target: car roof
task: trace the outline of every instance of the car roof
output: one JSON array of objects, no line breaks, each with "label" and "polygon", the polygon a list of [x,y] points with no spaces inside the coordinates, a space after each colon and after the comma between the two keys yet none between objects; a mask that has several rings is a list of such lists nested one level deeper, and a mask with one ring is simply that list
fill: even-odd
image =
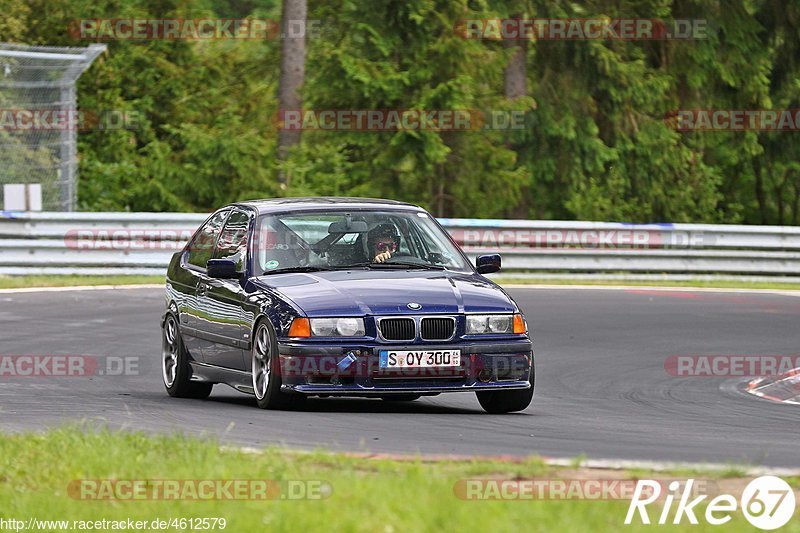
[{"label": "car roof", "polygon": [[294,211],[309,211],[329,208],[342,209],[374,209],[397,208],[415,211],[424,211],[421,207],[409,203],[392,200],[371,198],[351,197],[285,197],[244,201],[231,204],[255,209],[259,214],[264,213]]}]

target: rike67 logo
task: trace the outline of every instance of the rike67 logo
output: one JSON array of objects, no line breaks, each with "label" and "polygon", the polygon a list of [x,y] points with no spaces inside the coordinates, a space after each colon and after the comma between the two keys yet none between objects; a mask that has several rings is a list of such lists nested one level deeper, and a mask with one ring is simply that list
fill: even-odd
[{"label": "rike67 logo", "polygon": [[[729,494],[724,494],[717,496],[708,502],[705,508],[704,518],[707,523],[713,525],[721,525],[730,521],[733,513],[740,509],[749,523],[762,530],[775,530],[787,524],[794,514],[796,504],[794,491],[783,479],[773,476],[762,476],[751,481],[743,490],[740,500]],[[703,494],[691,500],[693,479],[689,479],[681,489],[681,482],[674,481],[668,485],[669,491],[663,499],[663,507],[657,521],[661,525],[669,523],[680,525],[685,516],[690,524],[698,525],[698,519],[694,508],[709,496]],[[651,480],[638,480],[624,523],[632,524],[637,513],[642,524],[652,524],[647,507],[661,498],[661,484]],[[678,502],[671,520],[672,508],[677,498]]]}]

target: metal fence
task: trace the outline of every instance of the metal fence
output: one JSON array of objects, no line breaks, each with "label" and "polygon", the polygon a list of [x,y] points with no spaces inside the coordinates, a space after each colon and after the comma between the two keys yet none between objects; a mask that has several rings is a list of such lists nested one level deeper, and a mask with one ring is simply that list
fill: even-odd
[{"label": "metal fence", "polygon": [[[27,46],[0,42],[0,184],[41,184],[43,209],[49,210],[74,211],[76,206],[77,135],[80,124],[75,85],[78,78],[105,49],[106,45],[96,44],[81,48]],[[0,206],[4,188],[0,186]]]},{"label": "metal fence", "polygon": [[[505,273],[515,272],[542,277],[564,275],[569,276],[639,274],[674,276],[775,276],[800,279],[800,227],[673,224],[632,224],[572,221],[441,219],[442,223],[470,257],[497,252],[502,254]],[[207,215],[166,213],[44,213],[0,212],[0,274],[82,273],[87,274],[162,274],[172,254],[181,248]]]}]

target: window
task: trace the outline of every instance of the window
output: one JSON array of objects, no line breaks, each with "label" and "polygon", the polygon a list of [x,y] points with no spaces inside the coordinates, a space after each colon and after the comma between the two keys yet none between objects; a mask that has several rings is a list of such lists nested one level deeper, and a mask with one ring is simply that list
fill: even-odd
[{"label": "window", "polygon": [[238,272],[243,272],[245,269],[245,264],[247,249],[247,241],[249,222],[249,217],[247,213],[238,210],[234,210],[228,219],[217,243],[216,249],[213,256],[216,259],[233,259],[236,263]]},{"label": "window", "polygon": [[230,210],[223,210],[214,214],[195,234],[189,247],[187,262],[192,265],[205,269],[207,265],[207,261],[211,258],[217,238],[221,231],[224,222]]},{"label": "window", "polygon": [[[289,269],[310,268],[323,270],[357,268],[376,263],[375,257],[384,250],[390,250],[390,256],[383,267],[391,267],[391,263],[400,263],[404,266],[426,268],[435,267],[464,272],[472,272],[469,263],[462,253],[427,213],[408,210],[331,210],[268,214],[259,217],[257,238],[253,246],[253,268],[257,275]],[[352,228],[349,232],[342,232],[342,228]]]}]

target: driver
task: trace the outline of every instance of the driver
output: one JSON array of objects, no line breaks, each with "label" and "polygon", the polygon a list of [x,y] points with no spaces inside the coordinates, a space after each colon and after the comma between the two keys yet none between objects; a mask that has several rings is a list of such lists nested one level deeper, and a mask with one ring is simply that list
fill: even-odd
[{"label": "driver", "polygon": [[395,226],[390,223],[381,223],[368,232],[367,245],[370,254],[374,254],[373,262],[378,263],[382,263],[391,258],[394,253],[398,250],[400,242],[400,236]]}]

